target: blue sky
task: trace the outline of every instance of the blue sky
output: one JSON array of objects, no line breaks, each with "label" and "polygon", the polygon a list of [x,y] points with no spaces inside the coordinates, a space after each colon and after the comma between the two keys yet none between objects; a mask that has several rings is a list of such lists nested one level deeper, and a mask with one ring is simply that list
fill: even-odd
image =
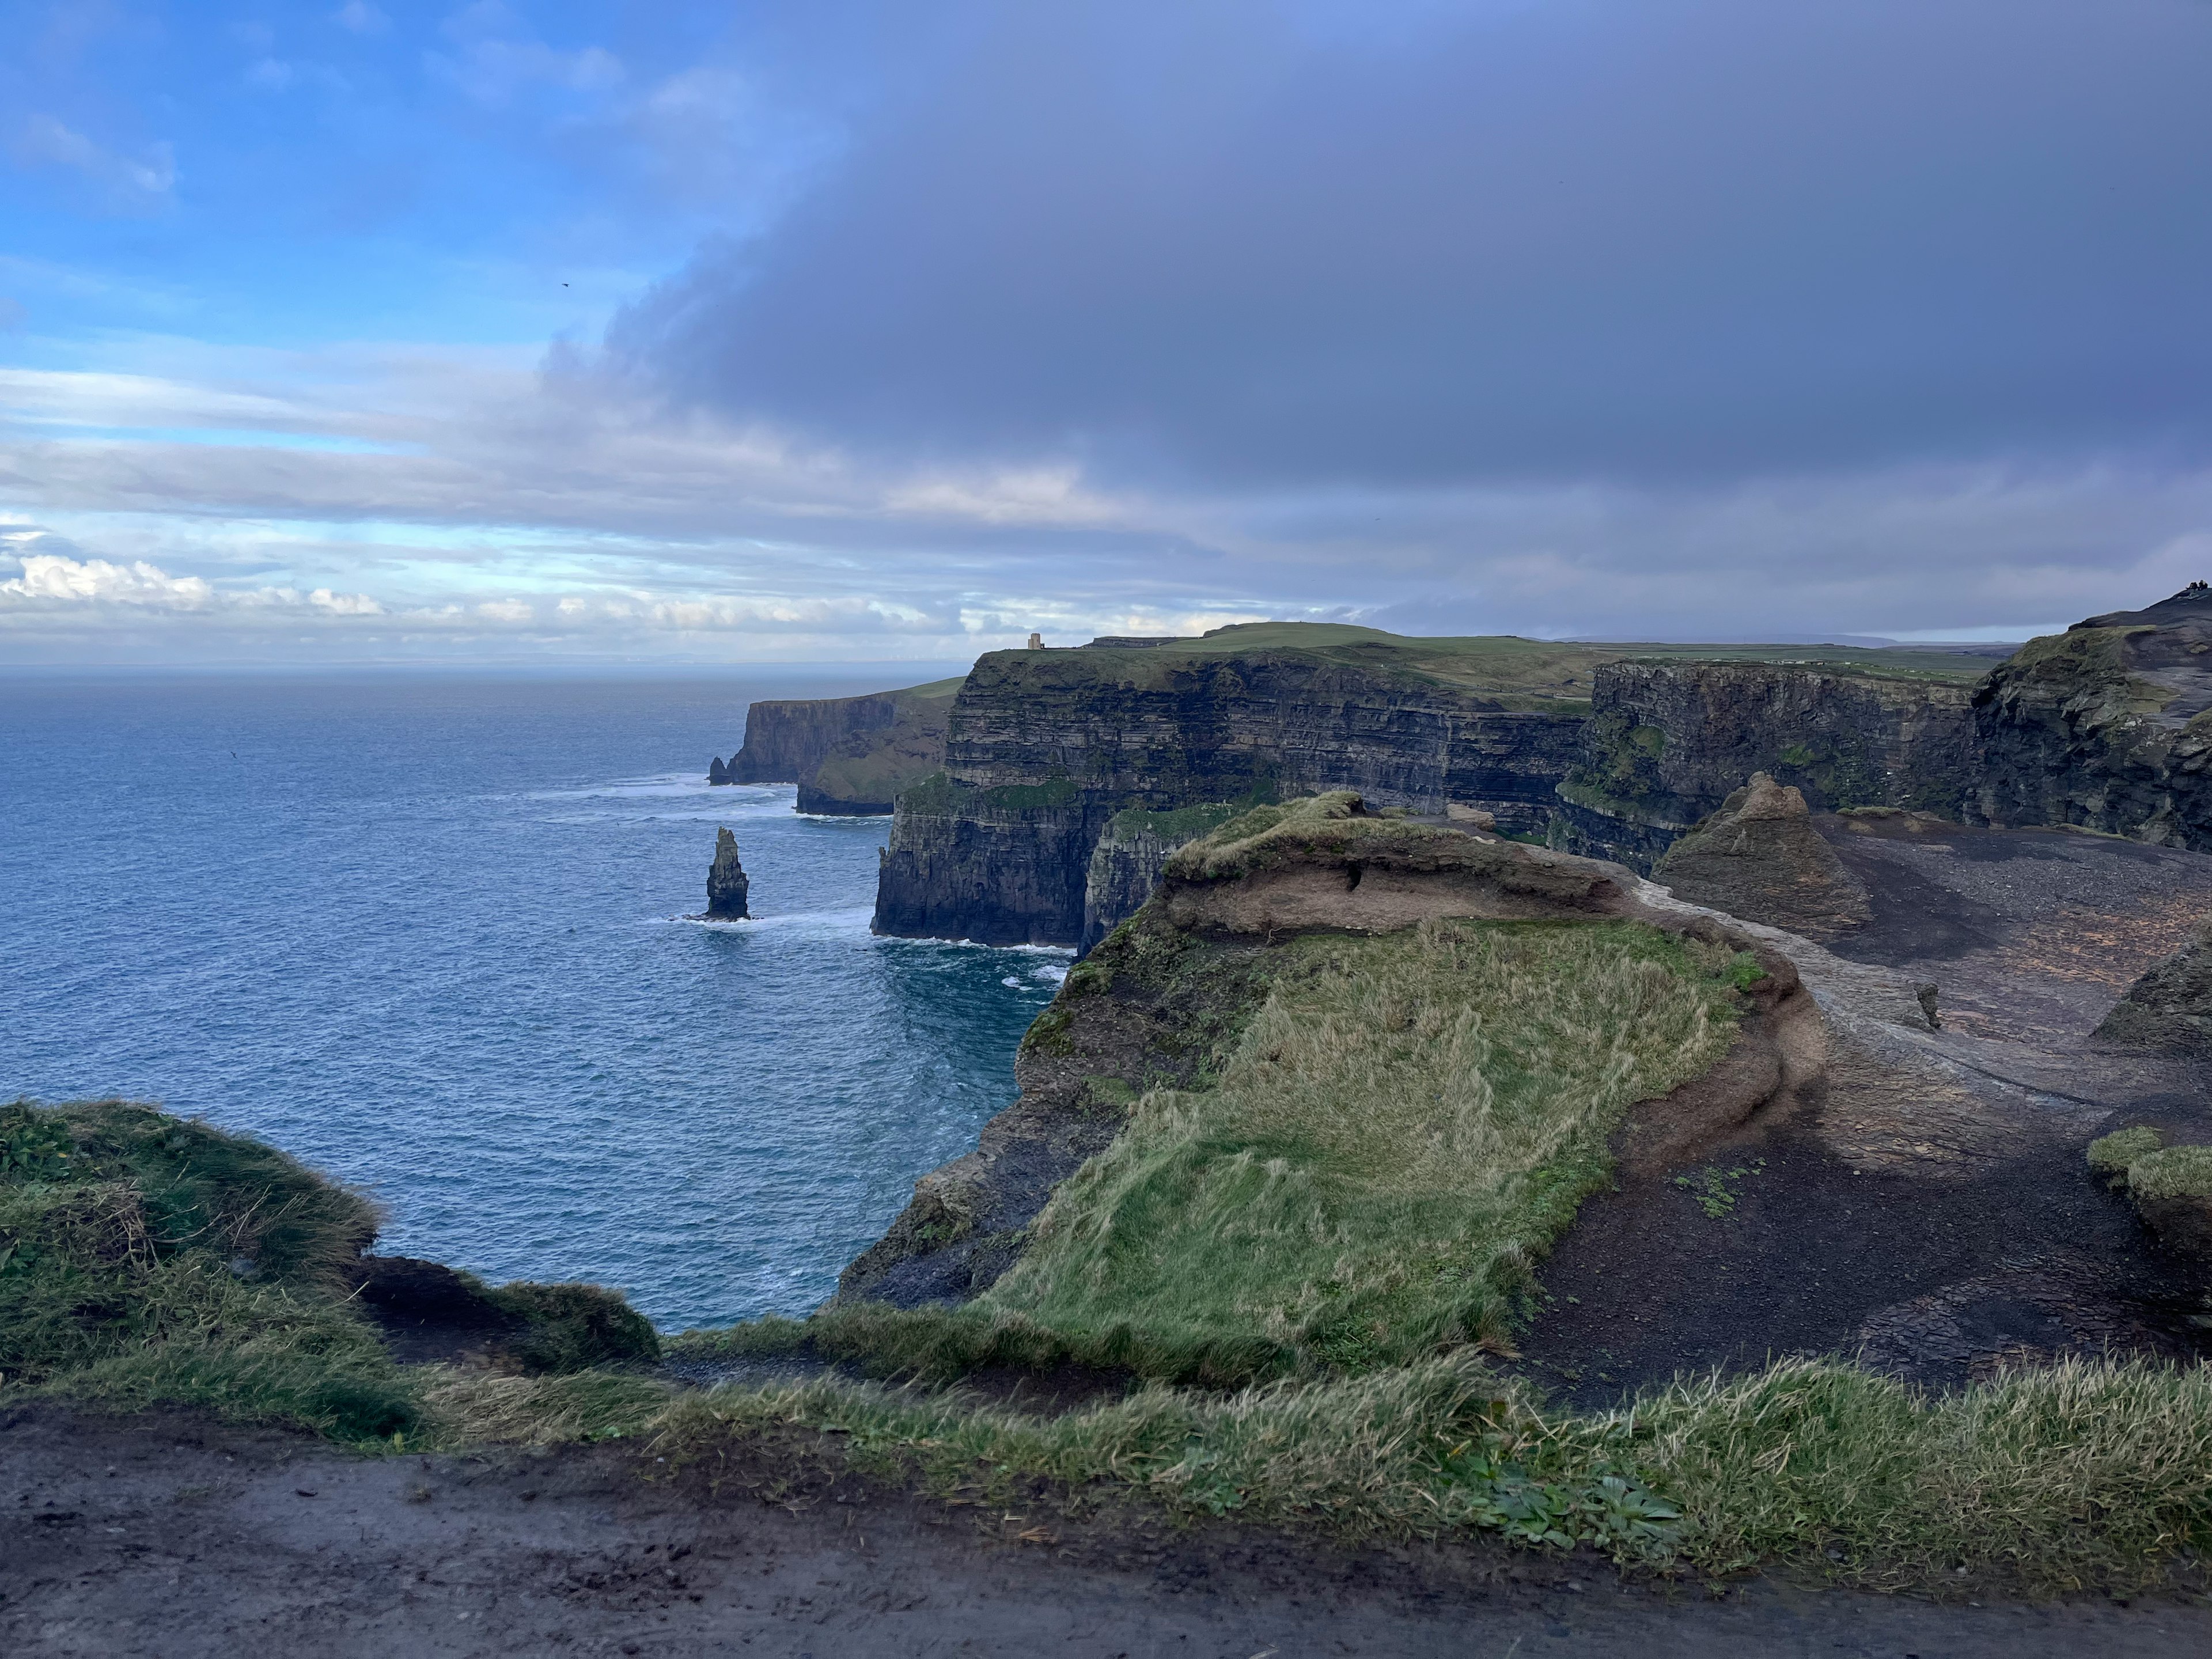
[{"label": "blue sky", "polygon": [[2212,6],[2201,0],[1887,0],[1787,9],[1748,0],[1182,0],[1182,3],[430,4],[15,3],[0,7],[0,661],[22,663],[947,661],[1042,630],[1056,642],[1270,616],[1361,619],[1406,630],[1678,638],[2019,635],[2212,574]]}]

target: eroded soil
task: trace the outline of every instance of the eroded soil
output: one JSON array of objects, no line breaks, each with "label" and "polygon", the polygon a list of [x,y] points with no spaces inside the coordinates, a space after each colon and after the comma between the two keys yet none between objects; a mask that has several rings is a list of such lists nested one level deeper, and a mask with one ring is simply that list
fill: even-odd
[{"label": "eroded soil", "polygon": [[2083,1653],[2161,1659],[2212,1650],[2212,1608],[2185,1599],[2028,1607],[1963,1581],[1945,1604],[1837,1590],[1771,1577],[1729,1588],[1627,1583],[1602,1562],[1459,1547],[1351,1550],[1227,1523],[1182,1532],[1142,1511],[1072,1510],[1042,1496],[1012,1508],[960,1506],[843,1474],[834,1454],[793,1444],[673,1473],[647,1452],[601,1448],[459,1458],[353,1458],[301,1438],[171,1413],[104,1419],[45,1407],[0,1423],[0,1653],[45,1656],[415,1656],[738,1654],[843,1659],[934,1655],[1258,1659],[1260,1656],[1796,1656],[2034,1659]]},{"label": "eroded soil", "polygon": [[[2102,1048],[2089,1034],[2135,977],[2186,939],[2212,908],[2212,859],[2098,836],[1830,818],[1815,822],[1872,896],[1872,924],[1826,950],[1771,932],[1820,1000],[1831,1042],[1826,1086],[1796,1112],[1768,1116],[1698,1163],[1632,1178],[1589,1203],[1542,1273],[1548,1301],[1523,1348],[1532,1372],[1570,1399],[1595,1405],[1681,1372],[1751,1367],[1784,1353],[1839,1352],[1923,1384],[1946,1388],[2061,1355],[2130,1352],[2182,1359],[2203,1352],[2203,1269],[2165,1253],[2128,1204],[2091,1178],[2082,1157],[2087,1140],[2124,1123],[2154,1122],[2179,1139],[2212,1141],[2212,1073],[2196,1061]],[[1916,1012],[1915,987],[1935,983],[1942,1029],[1929,1030]]]}]

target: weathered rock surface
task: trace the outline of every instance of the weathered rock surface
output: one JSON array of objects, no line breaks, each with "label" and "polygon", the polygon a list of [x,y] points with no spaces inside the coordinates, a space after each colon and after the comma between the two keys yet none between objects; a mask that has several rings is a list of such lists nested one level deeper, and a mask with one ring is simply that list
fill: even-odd
[{"label": "weathered rock surface", "polygon": [[1955,816],[1975,777],[1974,659],[1962,657],[1952,678],[1789,663],[1630,660],[1607,664],[1596,672],[1592,713],[1575,768],[1561,785],[1556,843],[1573,851],[1620,860],[1642,872],[1755,771],[1799,790],[1813,811],[1887,805]]},{"label": "weathered rock surface", "polygon": [[947,716],[959,681],[943,681],[892,691],[840,699],[764,701],[750,705],[744,745],[726,767],[718,761],[709,772],[709,783],[788,782],[799,785],[798,811],[828,815],[890,814],[896,792],[941,769]]},{"label": "weathered rock surface", "polygon": [[1999,825],[2074,824],[2156,844],[2212,851],[2212,589],[2200,582],[2149,608],[2090,617],[2061,635],[2038,638],[1994,672],[1973,700],[1983,768],[1967,805],[1977,820]]},{"label": "weathered rock surface", "polygon": [[1179,848],[1215,829],[1237,813],[1237,806],[1214,804],[1159,814],[1133,808],[1110,819],[1093,851],[1086,873],[1083,929],[1079,949],[1087,953],[1115,927],[1139,910],[1158,886],[1168,857]]},{"label": "weathered rock surface", "polygon": [[2197,937],[2172,956],[2157,963],[2139,977],[2097,1028],[2095,1036],[2101,1041],[2125,1047],[2212,1056],[2212,923],[2208,923]]},{"label": "weathered rock surface", "polygon": [[734,920],[748,918],[749,879],[742,866],[735,836],[727,827],[718,828],[715,854],[708,879],[708,906],[705,915],[709,920]]},{"label": "weathered rock surface", "polygon": [[1509,830],[1540,830],[1575,750],[1597,650],[1516,640],[1421,641],[1336,625],[1268,624],[1148,646],[994,653],[980,659],[953,703],[945,744],[945,776],[902,791],[879,884],[875,927],[878,933],[1073,945],[1085,938],[1089,863],[1109,819],[1123,811],[1166,811],[1209,803],[1352,787],[1377,802],[1441,813],[1449,799],[1489,811]]},{"label": "weathered rock surface", "polygon": [[1867,890],[1814,828],[1808,804],[1799,788],[1780,785],[1760,771],[1657,860],[1652,875],[1680,898],[1826,942],[1865,925],[1871,915]]}]

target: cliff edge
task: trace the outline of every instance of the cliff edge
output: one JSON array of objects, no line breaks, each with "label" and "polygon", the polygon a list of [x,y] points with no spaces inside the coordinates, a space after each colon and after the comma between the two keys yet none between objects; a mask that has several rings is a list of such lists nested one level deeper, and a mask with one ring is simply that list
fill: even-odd
[{"label": "cliff edge", "polygon": [[2038,637],[1992,673],[1972,701],[1983,763],[1967,804],[1976,820],[1996,825],[2070,824],[2159,845],[2212,852],[2212,587],[2197,581],[2157,605],[2087,618],[2062,635]]}]

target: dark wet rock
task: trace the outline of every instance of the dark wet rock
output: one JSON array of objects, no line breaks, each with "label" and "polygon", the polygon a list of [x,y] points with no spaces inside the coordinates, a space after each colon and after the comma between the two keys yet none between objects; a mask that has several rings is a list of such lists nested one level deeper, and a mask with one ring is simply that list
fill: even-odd
[{"label": "dark wet rock", "polygon": [[2212,852],[2212,589],[2197,581],[2157,605],[2088,618],[2060,635],[2035,639],[1992,673],[1973,701],[1983,765],[1968,806],[1980,821],[2004,825],[2072,824],[2155,844]]},{"label": "dark wet rock", "polygon": [[2172,956],[2152,967],[2136,981],[2095,1030],[2098,1040],[2126,1047],[2212,1056],[2212,923],[2208,923],[2197,937]]},{"label": "dark wet rock", "polygon": [[749,880],[740,861],[736,840],[729,828],[718,828],[715,855],[708,879],[708,908],[705,915],[710,920],[734,920],[748,918]]},{"label": "dark wet rock", "polygon": [[1652,876],[1681,899],[1825,941],[1863,927],[1871,917],[1868,890],[1846,868],[1814,826],[1808,805],[1799,788],[1780,785],[1760,771],[1657,860]]},{"label": "dark wet rock", "polygon": [[710,786],[726,786],[734,782],[720,757],[717,757],[712,760],[708,775],[708,781]]}]

